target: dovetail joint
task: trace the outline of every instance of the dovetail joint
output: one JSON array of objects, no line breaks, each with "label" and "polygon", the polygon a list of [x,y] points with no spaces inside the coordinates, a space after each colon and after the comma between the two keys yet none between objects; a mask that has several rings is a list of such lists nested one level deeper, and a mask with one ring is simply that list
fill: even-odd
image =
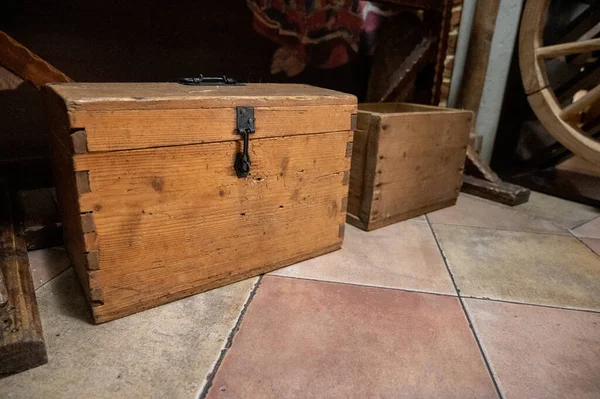
[{"label": "dovetail joint", "polygon": [[353,142],[348,142],[346,148],[346,152],[345,157],[350,158],[352,155],[353,146]]},{"label": "dovetail joint", "polygon": [[79,130],[72,130],[70,136],[73,153],[78,154],[88,153],[87,135],[84,129]]},{"label": "dovetail joint", "polygon": [[99,270],[99,254],[98,250],[94,250],[87,253],[86,254],[86,261],[88,270]]},{"label": "dovetail joint", "polygon": [[343,197],[341,203],[341,212],[347,212],[348,201],[348,197]]},{"label": "dovetail joint", "polygon": [[96,287],[94,288],[90,288],[89,296],[92,306],[97,306],[102,305],[104,304],[104,300],[103,289],[100,287]]},{"label": "dovetail joint", "polygon": [[80,195],[83,194],[88,193],[91,191],[90,186],[89,175],[89,171],[76,171],[75,174],[77,190]]},{"label": "dovetail joint", "polygon": [[81,216],[81,221],[82,229],[83,233],[87,233],[96,231],[94,219],[92,212],[88,212],[86,213],[82,213]]},{"label": "dovetail joint", "polygon": [[350,172],[349,170],[344,172],[342,183],[344,185],[349,185],[350,177]]}]

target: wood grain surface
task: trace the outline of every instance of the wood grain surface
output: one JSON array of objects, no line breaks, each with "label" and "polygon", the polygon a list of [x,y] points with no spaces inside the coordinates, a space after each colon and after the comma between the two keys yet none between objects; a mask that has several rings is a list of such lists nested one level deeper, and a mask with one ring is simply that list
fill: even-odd
[{"label": "wood grain surface", "polygon": [[[305,86],[287,85],[250,85],[240,88],[191,87],[173,84],[125,85],[73,85],[50,85],[44,91],[53,130],[53,153],[57,183],[70,254],[91,306],[95,322],[104,322],[186,296],[233,282],[340,248],[343,238],[348,198],[349,171],[353,137],[352,116],[357,110],[355,97]],[[256,132],[250,135],[249,154],[252,164],[249,177],[241,179],[237,177],[233,167],[236,154],[242,150],[241,136],[235,133],[235,105],[255,106]]]},{"label": "wood grain surface", "polygon": [[[91,152],[158,147],[165,146],[239,140],[240,136],[236,131],[235,108],[205,108],[201,109],[131,110],[93,112],[85,111],[71,113],[70,123],[73,128],[85,128],[87,151]],[[324,105],[318,106],[255,107],[256,132],[251,135],[251,140],[268,137],[350,130],[352,121],[349,115],[356,112],[356,105]]]},{"label": "wood grain surface", "polygon": [[39,90],[44,84],[54,82],[71,82],[70,78],[19,43],[5,33],[0,30],[0,66],[4,67],[22,79],[31,83]]},{"label": "wood grain surface", "polygon": [[[349,202],[349,213],[355,216],[347,221],[364,229],[371,230],[453,204],[457,197],[462,181],[463,168],[472,120],[472,112],[408,105],[378,104],[369,104],[359,107],[358,126],[370,125],[358,135],[368,134],[367,146],[355,146],[352,163],[352,173],[362,174],[363,178],[351,179]],[[355,193],[362,193],[359,199]],[[356,186],[362,182],[363,187]]]},{"label": "wood grain surface", "polygon": [[177,83],[69,83],[47,85],[65,100],[69,111],[100,111],[155,109],[187,109],[232,107],[241,106],[285,106],[308,105],[356,105],[356,97],[352,95],[306,85],[294,84],[255,84],[249,83],[244,86],[190,86]]},{"label": "wood grain surface", "polygon": [[83,234],[87,252],[99,250],[99,270],[91,274],[90,288],[101,289],[103,304],[93,307],[98,321],[109,314],[150,301],[163,301],[174,293],[198,287],[197,293],[214,279],[235,281],[254,269],[271,265],[284,265],[287,259],[309,256],[325,247],[340,246],[339,226],[346,219],[341,204],[349,186],[343,184],[344,176],[350,165],[345,155],[347,145],[352,139],[351,131],[325,134],[255,140],[251,141],[251,157],[253,170],[247,179],[237,179],[232,166],[238,143],[232,142],[97,154],[76,155],[74,159],[75,170],[89,170],[90,192],[79,196],[80,212],[92,212],[96,232]]},{"label": "wood grain surface", "polygon": [[0,375],[19,372],[47,363],[47,357],[41,322],[28,260],[26,243],[18,222],[15,217],[16,213],[11,204],[11,198],[4,185],[0,185],[0,284],[2,288],[0,292]]}]

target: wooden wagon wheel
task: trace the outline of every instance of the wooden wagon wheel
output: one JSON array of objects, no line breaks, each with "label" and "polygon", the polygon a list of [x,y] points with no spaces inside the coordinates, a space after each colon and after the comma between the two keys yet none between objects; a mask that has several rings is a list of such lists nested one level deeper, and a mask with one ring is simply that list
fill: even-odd
[{"label": "wooden wagon wheel", "polygon": [[589,53],[600,50],[600,39],[592,39],[547,46],[543,46],[543,33],[546,21],[550,0],[527,0],[521,22],[519,42],[519,54],[522,79],[529,102],[537,117],[550,134],[573,153],[582,157],[600,167],[600,143],[588,135],[579,127],[578,116],[589,109],[596,109],[600,104],[600,85],[597,85],[581,98],[569,105],[562,108],[549,82],[545,64],[546,59],[571,55]]}]

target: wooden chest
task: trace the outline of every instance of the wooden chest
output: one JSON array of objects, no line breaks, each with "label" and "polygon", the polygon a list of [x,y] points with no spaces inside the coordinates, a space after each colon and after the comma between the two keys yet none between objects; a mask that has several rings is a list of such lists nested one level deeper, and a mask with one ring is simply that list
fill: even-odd
[{"label": "wooden chest", "polygon": [[403,103],[359,104],[357,127],[355,132],[352,159],[347,222],[365,230],[372,230],[455,204],[462,182],[462,173],[472,121],[472,112]]},{"label": "wooden chest", "polygon": [[[303,85],[251,84],[240,86],[190,86],[174,83],[75,84],[49,84],[43,91],[52,129],[52,155],[56,184],[69,254],[91,306],[94,321],[100,323],[200,292],[263,273],[341,248],[346,214],[352,137],[352,115],[357,112],[356,97],[347,94]],[[250,160],[249,171],[244,170],[244,147]]]}]

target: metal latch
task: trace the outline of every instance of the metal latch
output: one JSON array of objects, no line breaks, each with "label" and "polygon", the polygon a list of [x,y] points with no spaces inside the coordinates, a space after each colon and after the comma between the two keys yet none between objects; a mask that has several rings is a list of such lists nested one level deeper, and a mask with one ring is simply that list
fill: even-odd
[{"label": "metal latch", "polygon": [[233,86],[244,86],[244,84],[237,81],[233,78],[224,75],[220,77],[206,77],[201,74],[199,77],[193,77],[179,78],[177,81],[178,83],[186,85],[201,86],[218,86],[222,85]]},{"label": "metal latch", "polygon": [[236,107],[236,125],[237,131],[243,138],[243,151],[237,153],[234,166],[238,178],[244,178],[248,176],[251,165],[251,161],[249,155],[249,135],[255,132],[255,128],[254,107]]}]

